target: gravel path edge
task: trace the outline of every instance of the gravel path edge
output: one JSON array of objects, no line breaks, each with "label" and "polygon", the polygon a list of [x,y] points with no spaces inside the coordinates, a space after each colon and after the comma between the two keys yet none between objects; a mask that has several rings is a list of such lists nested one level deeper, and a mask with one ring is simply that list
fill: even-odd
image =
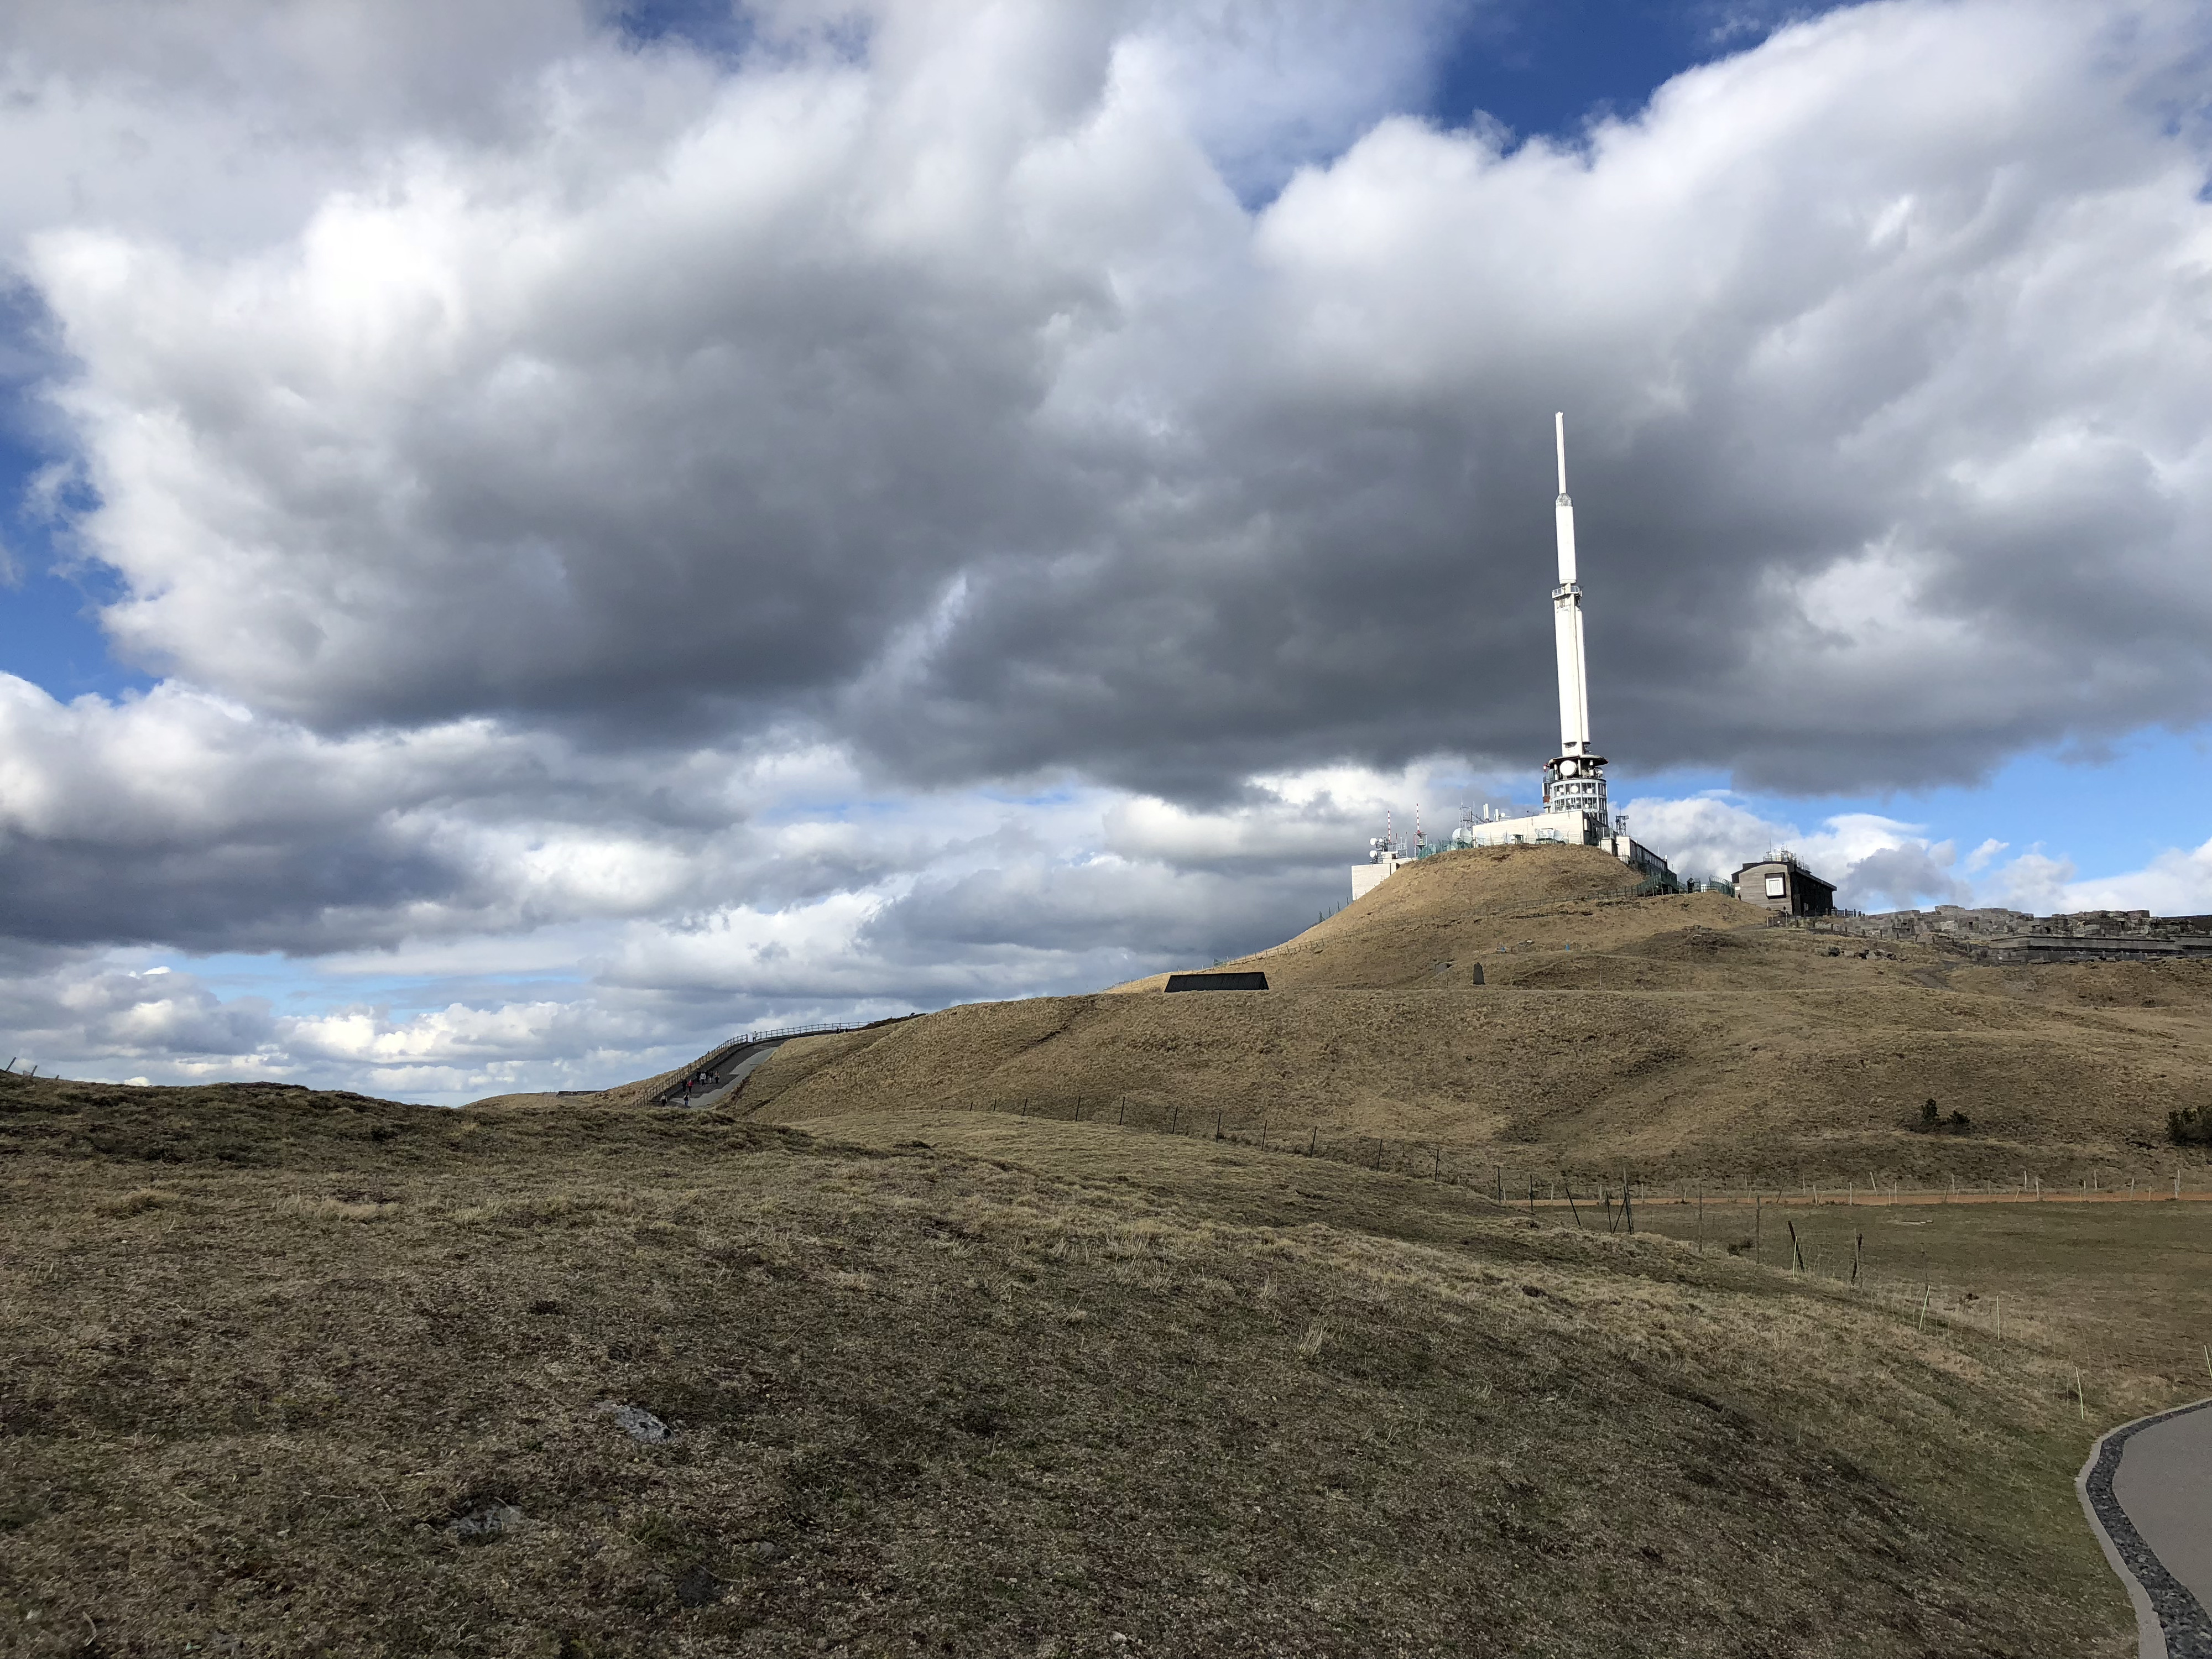
[{"label": "gravel path edge", "polygon": [[2111,1430],[2094,1443],[2075,1483],[2085,1513],[2110,1565],[2126,1587],[2137,1617],[2139,1659],[2212,1659],[2212,1620],[2191,1592],[2172,1577],[2134,1527],[2113,1492],[2113,1483],[2127,1440],[2147,1428],[2212,1406],[2211,1397],[2139,1419]]}]

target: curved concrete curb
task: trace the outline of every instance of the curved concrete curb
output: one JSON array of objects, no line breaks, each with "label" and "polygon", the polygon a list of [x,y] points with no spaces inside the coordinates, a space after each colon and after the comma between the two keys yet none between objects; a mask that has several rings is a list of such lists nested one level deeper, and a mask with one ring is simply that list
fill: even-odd
[{"label": "curved concrete curb", "polygon": [[2114,1495],[2113,1484],[2127,1441],[2142,1430],[2212,1406],[2210,1398],[2142,1418],[2110,1431],[2095,1443],[2076,1481],[2077,1492],[2093,1529],[2111,1565],[2126,1587],[2137,1615],[2139,1659],[2212,1659],[2212,1620],[2188,1589],[2174,1578],[2135,1528]]}]

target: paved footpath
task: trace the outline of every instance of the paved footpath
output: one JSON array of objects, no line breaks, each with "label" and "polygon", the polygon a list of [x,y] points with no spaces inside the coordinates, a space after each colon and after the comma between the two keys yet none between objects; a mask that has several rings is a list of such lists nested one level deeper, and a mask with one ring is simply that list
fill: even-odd
[{"label": "paved footpath", "polygon": [[2124,1425],[2099,1441],[2078,1482],[2084,1503],[2108,1558],[2127,1583],[2138,1614],[2140,1659],[2212,1659],[2212,1400]]}]

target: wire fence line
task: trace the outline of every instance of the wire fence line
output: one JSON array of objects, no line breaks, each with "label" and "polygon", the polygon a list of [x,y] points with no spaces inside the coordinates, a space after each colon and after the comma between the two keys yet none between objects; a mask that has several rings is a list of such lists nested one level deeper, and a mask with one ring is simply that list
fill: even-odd
[{"label": "wire fence line", "polygon": [[1476,1154],[1433,1136],[1357,1134],[1296,1113],[1261,1113],[1109,1094],[1097,1097],[1022,1096],[961,1102],[965,1109],[1183,1135],[1274,1152],[1290,1153],[1437,1182],[1476,1194],[1499,1209],[1576,1216],[1594,1206],[1601,1219],[1616,1206],[1625,1212],[1615,1223],[1632,1226],[1635,1207],[1709,1206],[1725,1212],[1762,1206],[1857,1207],[1954,1203],[2212,1201],[2209,1172],[2181,1163],[2130,1172],[2102,1167],[2052,1180],[2030,1170],[2004,1180],[1945,1178],[1942,1185],[1888,1178],[1873,1170],[1863,1182],[1850,1177],[1753,1176],[1701,1180],[1641,1176],[1630,1163],[1535,1168],[1499,1163],[1492,1151]]}]

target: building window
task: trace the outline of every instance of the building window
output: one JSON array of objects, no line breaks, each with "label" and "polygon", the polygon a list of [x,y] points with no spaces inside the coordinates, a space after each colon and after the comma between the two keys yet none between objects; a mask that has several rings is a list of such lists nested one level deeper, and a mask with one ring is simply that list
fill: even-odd
[{"label": "building window", "polygon": [[1780,874],[1770,874],[1765,878],[1765,891],[1767,897],[1778,898],[1785,896],[1786,887],[1786,878]]}]

